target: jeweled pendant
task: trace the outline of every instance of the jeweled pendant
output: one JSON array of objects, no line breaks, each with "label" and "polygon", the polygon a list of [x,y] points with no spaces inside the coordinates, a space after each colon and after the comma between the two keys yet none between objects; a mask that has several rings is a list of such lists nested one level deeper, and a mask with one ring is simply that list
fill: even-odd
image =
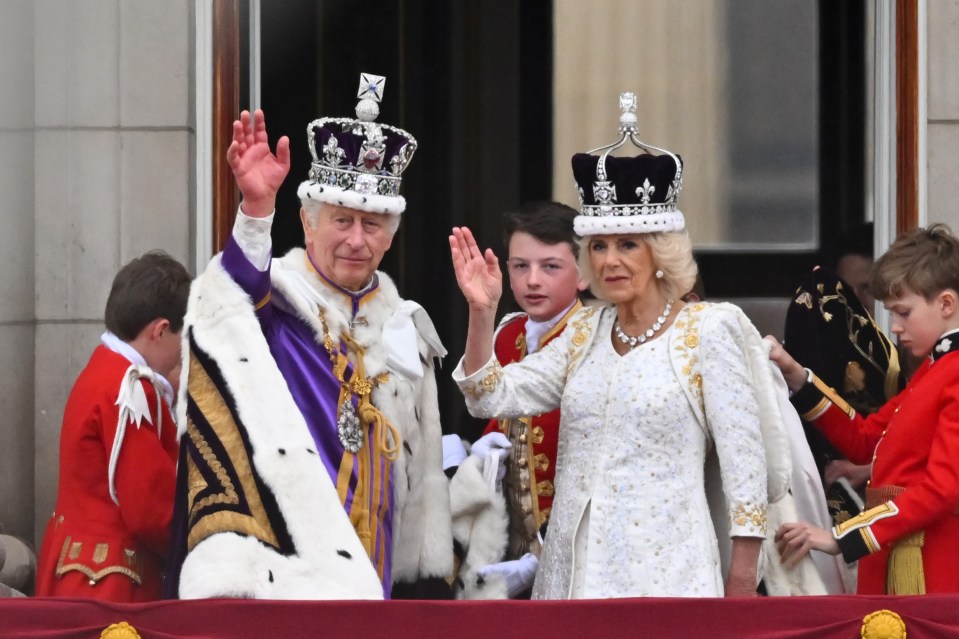
[{"label": "jeweled pendant", "polygon": [[356,453],[361,449],[363,442],[363,434],[360,421],[352,401],[347,400],[340,406],[337,423],[338,435],[344,449],[351,453]]},{"label": "jeweled pendant", "polygon": [[368,149],[363,157],[363,165],[368,170],[372,170],[378,167],[380,160],[380,153],[375,149]]}]

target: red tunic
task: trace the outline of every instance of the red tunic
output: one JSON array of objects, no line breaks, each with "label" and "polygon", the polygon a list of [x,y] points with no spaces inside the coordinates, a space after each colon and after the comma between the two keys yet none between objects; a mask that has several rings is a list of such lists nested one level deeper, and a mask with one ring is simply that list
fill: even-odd
[{"label": "red tunic", "polygon": [[[959,593],[959,516],[955,513],[959,499],[959,354],[954,352],[923,364],[916,372],[905,389],[868,418],[844,412],[843,403],[828,392],[820,393],[820,400],[807,413],[823,433],[855,464],[873,463],[870,489],[885,493],[881,504],[834,528],[845,556],[865,554],[859,561],[858,592],[862,594],[887,594],[887,565],[891,547],[910,534],[924,531],[922,558],[926,593]],[[796,395],[797,407],[804,409],[799,393],[809,396],[808,385]]]},{"label": "red tunic", "polygon": [[116,403],[120,385],[131,362],[102,345],[96,349],[74,385],[67,402],[61,431],[59,484],[56,509],[49,522],[38,559],[37,595],[92,598],[117,602],[138,602],[158,599],[162,591],[162,571],[174,501],[177,452],[176,427],[168,406],[163,401],[160,437],[157,430],[157,394],[149,380],[140,379],[149,407],[151,424],[144,416],[139,427],[131,420],[127,425],[117,463],[114,482],[119,506],[110,498],[108,470],[119,414]]},{"label": "red tunic", "polygon": [[[554,494],[555,461],[557,453],[560,411],[557,409],[541,415],[501,421],[490,420],[483,434],[499,430],[509,438],[513,445],[504,482],[504,489],[510,518],[509,531],[508,559],[514,559],[529,551],[539,554],[537,534],[542,525],[548,521]],[[508,319],[498,330],[494,344],[494,353],[502,366],[522,360],[527,355],[526,332],[527,314],[520,314]],[[563,332],[569,318],[583,306],[578,300],[562,319],[540,339],[539,349]]]}]

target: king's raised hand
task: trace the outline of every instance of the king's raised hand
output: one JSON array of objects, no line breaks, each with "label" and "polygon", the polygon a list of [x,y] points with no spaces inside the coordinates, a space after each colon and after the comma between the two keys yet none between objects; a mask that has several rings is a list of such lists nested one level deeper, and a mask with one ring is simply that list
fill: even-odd
[{"label": "king's raised hand", "polygon": [[275,156],[270,150],[263,111],[257,108],[253,118],[248,111],[243,111],[240,116],[233,124],[233,139],[227,151],[227,160],[233,172],[242,196],[241,208],[246,215],[253,217],[266,217],[275,209],[276,193],[289,172],[290,162],[289,139],[285,135],[278,139]]}]

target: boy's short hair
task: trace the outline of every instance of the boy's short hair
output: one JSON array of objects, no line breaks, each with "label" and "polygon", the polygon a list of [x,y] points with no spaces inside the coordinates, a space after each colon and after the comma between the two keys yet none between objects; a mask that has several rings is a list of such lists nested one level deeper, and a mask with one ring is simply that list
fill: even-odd
[{"label": "boy's short hair", "polygon": [[183,265],[162,250],[152,250],[123,266],[115,276],[105,308],[105,327],[124,341],[133,341],[148,324],[158,318],[168,319],[172,332],[179,332],[183,326],[189,292],[191,277]]},{"label": "boy's short hair", "polygon": [[573,229],[573,220],[577,214],[575,210],[568,206],[561,203],[550,201],[541,201],[524,204],[520,210],[510,212],[504,215],[503,224],[503,236],[504,246],[508,253],[509,243],[513,235],[518,232],[525,232],[544,244],[553,245],[564,243],[569,244],[574,256],[578,256],[579,247],[577,242],[578,238]]},{"label": "boy's short hair", "polygon": [[899,297],[911,291],[929,300],[948,288],[959,291],[959,242],[946,224],[937,223],[925,228],[917,228],[898,237],[888,250],[876,262],[874,266],[871,287],[877,300],[886,300]]}]

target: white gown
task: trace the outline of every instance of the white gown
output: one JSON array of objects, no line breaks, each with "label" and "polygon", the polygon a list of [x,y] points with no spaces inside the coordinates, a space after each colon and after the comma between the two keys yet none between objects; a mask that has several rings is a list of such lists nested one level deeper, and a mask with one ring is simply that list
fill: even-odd
[{"label": "white gown", "polygon": [[[704,463],[708,449],[715,445],[729,509],[730,536],[764,537],[766,533],[766,468],[756,399],[743,357],[741,329],[735,315],[713,306],[710,311],[694,315],[684,307],[666,333],[622,356],[614,351],[610,337],[615,309],[587,309],[570,322],[566,332],[537,354],[502,369],[494,361],[467,379],[459,367],[454,377],[463,389],[471,413],[484,418],[540,413],[560,405],[562,410],[553,511],[533,594],[534,598],[598,598],[644,596],[723,596],[723,584],[718,546],[704,487]],[[701,391],[711,433],[700,426],[671,361],[692,334],[699,341],[697,366],[681,368],[679,374],[702,376],[690,382]]]}]

